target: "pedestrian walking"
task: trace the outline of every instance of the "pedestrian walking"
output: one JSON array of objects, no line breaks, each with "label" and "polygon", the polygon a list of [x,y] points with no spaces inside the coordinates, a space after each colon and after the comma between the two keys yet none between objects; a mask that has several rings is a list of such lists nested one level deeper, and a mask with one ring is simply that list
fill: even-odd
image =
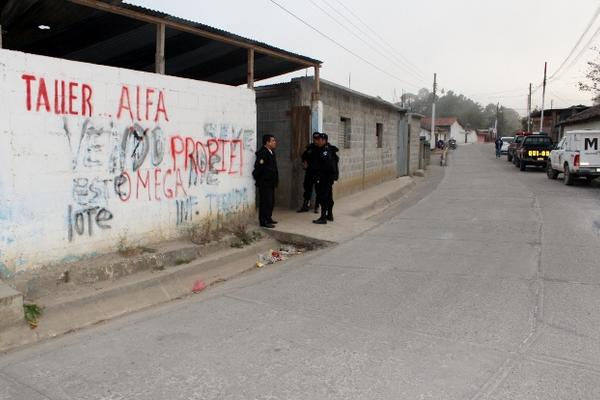
[{"label": "pedestrian walking", "polygon": [[503,143],[502,139],[501,138],[497,138],[495,142],[496,156],[496,158],[500,158],[501,156],[501,150]]},{"label": "pedestrian walking", "polygon": [[278,172],[276,158],[274,151],[277,145],[276,138],[272,135],[263,135],[262,142],[263,146],[256,152],[256,159],[253,172],[252,172],[258,192],[259,210],[259,223],[261,227],[274,228],[277,221],[272,219],[274,204],[275,189],[278,185]]},{"label": "pedestrian walking", "polygon": [[[320,132],[313,132],[313,141],[308,145],[303,153],[302,152],[301,158],[305,172],[303,187],[304,190],[303,195],[303,204],[297,211],[298,213],[310,211],[310,204],[313,194],[316,181],[317,157],[318,148],[315,141],[319,138]],[[314,206],[314,212],[317,213],[319,208],[318,202],[315,201]]]},{"label": "pedestrian walking", "polygon": [[321,132],[316,142],[316,146],[318,147],[316,160],[317,170],[316,187],[317,197],[317,201],[321,208],[321,217],[312,222],[316,224],[325,224],[334,221],[333,212],[334,201],[333,200],[332,190],[334,182],[338,180],[339,176],[339,163],[338,148],[328,143],[328,135]]}]

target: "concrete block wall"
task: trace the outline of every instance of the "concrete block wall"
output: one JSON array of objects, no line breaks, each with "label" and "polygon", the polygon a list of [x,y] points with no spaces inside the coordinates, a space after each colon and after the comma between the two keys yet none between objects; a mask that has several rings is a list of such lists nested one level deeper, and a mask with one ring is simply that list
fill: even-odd
[{"label": "concrete block wall", "polygon": [[255,94],[252,90],[33,55],[0,49],[0,271],[6,274],[27,270],[43,264],[75,260],[115,250],[122,245],[144,244],[185,235],[191,224],[254,212],[255,191],[251,174],[256,146],[256,111]]},{"label": "concrete block wall", "polygon": [[[322,80],[321,85],[321,99],[324,105],[324,131],[330,136],[330,142],[340,148],[340,179],[334,186],[334,196],[340,196],[347,195],[396,177],[397,144],[400,119],[402,115],[397,108],[362,94]],[[314,82],[312,78],[303,78],[296,81],[301,85],[301,101],[303,105],[309,105]],[[350,119],[351,129],[351,148],[345,149],[341,132],[341,117]],[[383,125],[383,141],[381,149],[377,147],[376,126],[377,122]]]}]

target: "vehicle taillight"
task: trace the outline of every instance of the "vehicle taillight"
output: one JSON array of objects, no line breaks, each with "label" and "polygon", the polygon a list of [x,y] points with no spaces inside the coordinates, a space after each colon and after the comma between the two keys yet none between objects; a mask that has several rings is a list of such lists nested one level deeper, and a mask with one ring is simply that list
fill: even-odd
[{"label": "vehicle taillight", "polygon": [[577,153],[574,157],[574,161],[573,162],[575,167],[579,167],[580,165],[580,155],[578,154]]}]

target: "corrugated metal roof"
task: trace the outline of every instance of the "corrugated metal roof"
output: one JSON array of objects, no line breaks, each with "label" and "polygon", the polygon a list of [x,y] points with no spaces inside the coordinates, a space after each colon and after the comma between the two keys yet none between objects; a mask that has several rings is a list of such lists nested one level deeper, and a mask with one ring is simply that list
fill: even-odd
[{"label": "corrugated metal roof", "polygon": [[562,125],[569,125],[575,123],[599,119],[600,117],[600,105],[596,105],[576,114],[557,124],[557,126]]},{"label": "corrugated metal roof", "polygon": [[[309,65],[319,65],[320,61],[293,53],[219,29],[154,10],[113,0],[96,2],[101,9],[78,4],[76,0],[0,0],[0,21],[3,31],[3,44],[5,48],[54,57],[145,71],[154,71],[156,34],[156,25],[148,21],[159,21],[166,24],[166,73],[171,75],[233,85],[244,84],[247,78],[247,48],[256,48],[254,70],[255,80],[265,79],[305,68]],[[50,30],[39,30],[38,25],[48,25]],[[202,37],[198,32],[205,33]]]}]

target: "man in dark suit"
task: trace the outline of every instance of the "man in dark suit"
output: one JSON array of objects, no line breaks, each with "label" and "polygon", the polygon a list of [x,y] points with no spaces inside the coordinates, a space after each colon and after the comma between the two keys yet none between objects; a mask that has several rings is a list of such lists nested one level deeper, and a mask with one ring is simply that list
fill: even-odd
[{"label": "man in dark suit", "polygon": [[256,152],[256,160],[254,166],[253,175],[258,192],[259,200],[259,223],[261,227],[273,228],[277,222],[272,219],[272,215],[274,204],[274,193],[278,183],[278,172],[276,158],[274,151],[277,145],[277,141],[273,135],[264,135],[262,139],[263,146]]}]

